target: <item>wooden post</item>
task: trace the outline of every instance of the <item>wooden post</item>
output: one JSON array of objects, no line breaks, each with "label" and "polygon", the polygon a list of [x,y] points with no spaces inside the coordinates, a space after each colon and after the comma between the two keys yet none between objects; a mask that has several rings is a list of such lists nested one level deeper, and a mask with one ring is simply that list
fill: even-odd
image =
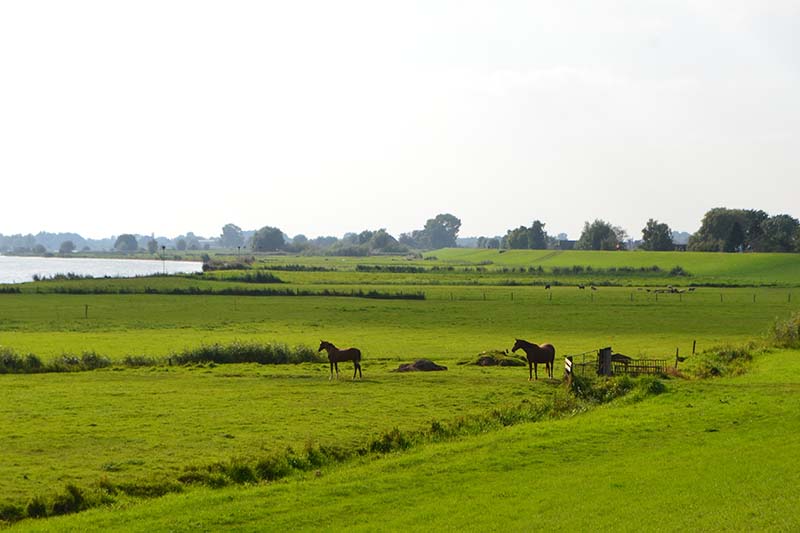
[{"label": "wooden post", "polygon": [[483,300],[486,301],[486,294],[487,293],[483,292]]},{"label": "wooden post", "polygon": [[753,303],[756,303],[756,294],[753,294]]},{"label": "wooden post", "polygon": [[692,351],[692,355],[695,355],[696,351],[696,340],[693,340]]},{"label": "wooden post", "polygon": [[720,301],[722,304],[723,300],[723,295],[724,294],[720,293]]},{"label": "wooden post", "polygon": [[513,302],[514,298],[514,294],[515,293],[511,292],[511,299]]},{"label": "wooden post", "polygon": [[552,300],[552,292],[551,290],[548,294],[548,297],[551,302]]},{"label": "wooden post", "polygon": [[679,360],[679,347],[676,347],[676,351],[675,362],[674,368],[677,369]]},{"label": "wooden post", "polygon": [[599,350],[598,355],[598,369],[597,374],[603,376],[612,376],[611,354],[612,352],[611,347],[607,347]]}]

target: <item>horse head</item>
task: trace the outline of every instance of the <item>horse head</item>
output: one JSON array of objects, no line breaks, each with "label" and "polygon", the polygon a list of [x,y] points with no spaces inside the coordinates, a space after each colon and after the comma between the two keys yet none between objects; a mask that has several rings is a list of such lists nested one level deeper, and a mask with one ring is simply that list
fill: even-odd
[{"label": "horse head", "polygon": [[318,349],[318,352],[320,352],[325,349],[326,350],[330,347],[334,346],[330,343],[330,342],[322,340],[321,339],[320,345]]},{"label": "horse head", "polygon": [[519,349],[523,348],[523,343],[526,342],[520,339],[515,339],[515,342],[511,350],[511,352],[515,352]]}]

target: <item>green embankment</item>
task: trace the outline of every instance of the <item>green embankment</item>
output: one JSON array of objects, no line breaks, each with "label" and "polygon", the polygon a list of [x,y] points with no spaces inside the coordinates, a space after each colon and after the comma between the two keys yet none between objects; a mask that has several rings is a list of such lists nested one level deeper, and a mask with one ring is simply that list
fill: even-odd
[{"label": "green embankment", "polygon": [[44,522],[21,524],[20,530],[45,531],[76,530],[179,531],[202,530],[344,530],[382,531],[411,530],[686,531],[792,531],[800,527],[800,472],[795,462],[800,453],[800,438],[794,428],[800,427],[800,353],[784,351],[763,355],[748,375],[700,382],[669,381],[668,392],[635,404],[626,400],[563,420],[516,426],[447,443],[432,444],[378,460],[350,464],[263,486],[214,490],[203,489],[166,497],[124,509],[100,509]]}]

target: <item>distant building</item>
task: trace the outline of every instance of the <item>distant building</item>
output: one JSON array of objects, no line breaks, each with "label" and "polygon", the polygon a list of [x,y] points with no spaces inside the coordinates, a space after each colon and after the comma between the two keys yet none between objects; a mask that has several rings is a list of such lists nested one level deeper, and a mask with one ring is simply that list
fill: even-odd
[{"label": "distant building", "polygon": [[564,239],[565,240],[559,240],[558,243],[558,249],[563,250],[574,250],[576,245],[577,241]]}]

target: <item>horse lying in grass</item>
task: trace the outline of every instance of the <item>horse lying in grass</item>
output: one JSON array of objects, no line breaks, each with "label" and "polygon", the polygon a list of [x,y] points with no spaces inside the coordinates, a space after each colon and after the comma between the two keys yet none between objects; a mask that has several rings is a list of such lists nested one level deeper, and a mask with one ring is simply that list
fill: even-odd
[{"label": "horse lying in grass", "polygon": [[555,356],[555,348],[550,344],[544,344],[540,346],[521,339],[515,339],[515,343],[512,349],[512,353],[521,348],[526,354],[526,357],[529,364],[529,380],[538,379],[538,364],[543,363],[546,365],[546,371],[549,378],[553,378],[553,368]]},{"label": "horse lying in grass", "polygon": [[320,344],[318,352],[322,351],[323,349],[327,351],[330,364],[330,375],[329,380],[333,379],[334,370],[335,368],[337,380],[339,375],[338,362],[353,361],[354,365],[354,371],[353,380],[358,373],[359,378],[363,378],[360,364],[361,356],[360,350],[356,348],[350,348],[341,350],[331,343],[323,340]]}]

